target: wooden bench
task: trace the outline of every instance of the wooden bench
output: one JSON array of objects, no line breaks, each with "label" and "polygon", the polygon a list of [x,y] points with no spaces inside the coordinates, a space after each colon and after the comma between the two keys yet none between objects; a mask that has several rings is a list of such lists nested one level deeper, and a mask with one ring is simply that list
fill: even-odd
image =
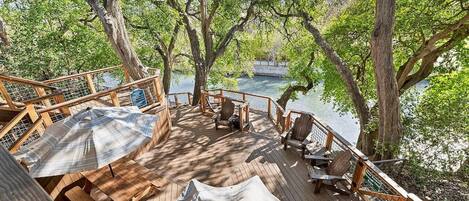
[{"label": "wooden bench", "polygon": [[75,186],[75,187],[71,189],[66,192],[65,193],[66,197],[71,201],[94,201],[94,199],[82,189],[78,186]]}]

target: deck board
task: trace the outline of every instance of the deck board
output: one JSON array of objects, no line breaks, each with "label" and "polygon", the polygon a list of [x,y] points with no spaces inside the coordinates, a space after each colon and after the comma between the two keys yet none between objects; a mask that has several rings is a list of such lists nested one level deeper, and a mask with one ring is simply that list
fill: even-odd
[{"label": "deck board", "polygon": [[292,149],[284,151],[279,141],[279,133],[272,122],[266,118],[266,114],[259,111],[251,111],[250,117],[253,127],[250,132],[231,132],[227,129],[216,130],[209,116],[202,115],[198,108],[190,107],[180,107],[171,111],[173,126],[171,135],[166,142],[156,146],[148,152],[136,159],[137,162],[161,176],[170,183],[157,194],[152,200],[175,200],[184,189],[185,185],[193,178],[210,185],[219,186],[227,186],[239,183],[253,176],[258,175],[270,191],[281,200],[303,201],[338,200],[352,200],[357,198],[346,196],[338,196],[324,189],[320,194],[313,194],[314,184],[308,183],[306,164],[299,156],[298,152]]}]

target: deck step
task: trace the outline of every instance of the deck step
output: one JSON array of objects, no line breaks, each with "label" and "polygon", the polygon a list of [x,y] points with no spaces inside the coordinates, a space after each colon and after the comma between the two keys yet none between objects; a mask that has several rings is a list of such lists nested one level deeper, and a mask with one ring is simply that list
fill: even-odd
[{"label": "deck step", "polygon": [[82,189],[78,186],[75,186],[75,187],[71,189],[66,192],[65,193],[66,197],[71,201],[94,201],[94,199]]}]

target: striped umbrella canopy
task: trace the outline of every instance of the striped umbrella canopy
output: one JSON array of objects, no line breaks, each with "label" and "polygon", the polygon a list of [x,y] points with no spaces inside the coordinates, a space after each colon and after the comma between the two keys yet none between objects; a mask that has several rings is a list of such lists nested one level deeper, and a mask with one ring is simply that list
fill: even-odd
[{"label": "striped umbrella canopy", "polygon": [[97,169],[107,165],[125,156],[134,151],[142,145],[151,140],[152,135],[155,123],[159,117],[152,115],[144,114],[136,107],[95,107],[86,109],[55,123],[46,129],[43,135],[37,140],[27,145],[14,155],[16,159],[22,162],[29,169],[31,177],[42,177],[51,176]]}]

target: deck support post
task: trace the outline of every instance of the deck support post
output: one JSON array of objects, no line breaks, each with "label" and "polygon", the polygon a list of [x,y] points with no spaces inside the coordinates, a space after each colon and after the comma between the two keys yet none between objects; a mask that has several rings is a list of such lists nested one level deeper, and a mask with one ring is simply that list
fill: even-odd
[{"label": "deck support post", "polygon": [[188,103],[190,105],[192,105],[192,102],[190,93],[187,93]]},{"label": "deck support post", "polygon": [[362,158],[359,158],[356,164],[355,170],[353,174],[351,187],[351,191],[353,192],[357,192],[360,188],[361,184],[362,184],[363,180],[366,170],[366,166]]},{"label": "deck support post", "polygon": [[115,91],[111,91],[113,92],[110,92],[110,96],[112,103],[115,107],[120,107],[120,103],[117,93]]},{"label": "deck support post", "polygon": [[[45,89],[42,87],[34,87],[34,89],[36,93],[38,96],[39,97],[45,96],[47,95]],[[41,102],[45,105],[43,106],[51,106],[51,103],[49,99],[46,99]]]},{"label": "deck support post", "polygon": [[[54,97],[54,100],[56,104],[58,104],[64,102],[65,102],[65,98],[63,94],[61,94],[59,95]],[[58,109],[66,116],[70,116],[71,114],[70,110],[68,106],[65,106]]]},{"label": "deck support post", "polygon": [[329,131],[327,134],[326,143],[325,141],[325,146],[328,151],[330,151],[332,147],[332,144],[334,136],[332,132]]}]

